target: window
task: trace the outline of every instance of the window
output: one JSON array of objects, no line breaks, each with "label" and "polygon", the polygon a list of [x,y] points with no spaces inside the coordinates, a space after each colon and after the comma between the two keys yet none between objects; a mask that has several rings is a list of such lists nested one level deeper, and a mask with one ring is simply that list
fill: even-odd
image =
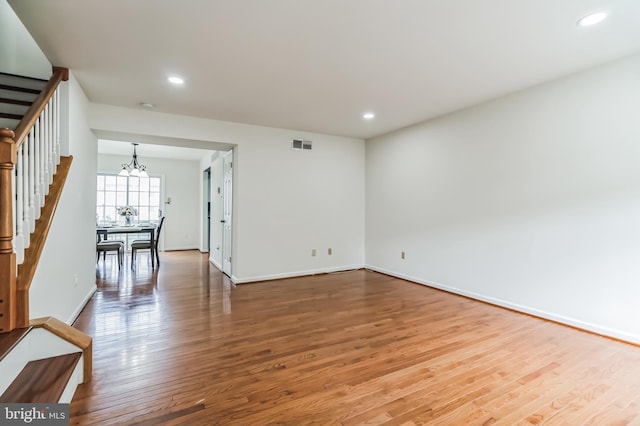
[{"label": "window", "polygon": [[135,208],[138,214],[133,221],[142,222],[158,222],[161,216],[160,192],[161,184],[161,177],[142,177],[122,176],[107,174],[97,174],[97,196],[96,217],[97,223],[115,223],[122,219],[117,212],[118,207],[130,206]]}]

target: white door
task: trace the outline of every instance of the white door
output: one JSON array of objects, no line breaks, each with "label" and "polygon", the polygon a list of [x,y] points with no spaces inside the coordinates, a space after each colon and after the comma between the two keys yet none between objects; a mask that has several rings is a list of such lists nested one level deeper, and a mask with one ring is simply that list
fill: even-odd
[{"label": "white door", "polygon": [[223,271],[226,275],[231,276],[231,264],[232,218],[232,187],[233,165],[233,151],[229,151],[224,157],[223,162],[223,217],[222,221],[223,225],[222,250],[222,266]]},{"label": "white door", "polygon": [[211,220],[211,168],[209,167],[203,171],[203,220],[202,229],[201,252],[210,252]]}]

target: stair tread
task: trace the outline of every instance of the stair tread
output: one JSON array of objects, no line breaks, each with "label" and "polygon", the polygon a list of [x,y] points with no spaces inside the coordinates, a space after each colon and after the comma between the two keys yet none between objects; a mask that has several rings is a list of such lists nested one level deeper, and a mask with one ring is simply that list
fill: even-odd
[{"label": "stair tread", "polygon": [[46,80],[13,74],[3,73],[0,72],[0,85],[13,88],[13,90],[22,90],[28,91],[37,90],[38,92],[42,90],[48,81]]},{"label": "stair tread", "polygon": [[13,120],[21,120],[23,116],[23,114],[17,114],[0,112],[0,118],[8,119]]},{"label": "stair tread", "polygon": [[0,333],[0,360],[2,360],[26,335],[31,329],[31,327],[26,327],[24,328],[19,328],[7,333]]},{"label": "stair tread", "polygon": [[29,105],[24,105],[16,103],[3,103],[0,98],[0,112],[4,114],[13,114],[24,115],[28,111]]},{"label": "stair tread", "polygon": [[7,389],[0,397],[0,403],[54,403],[58,402],[81,356],[81,352],[73,353],[29,362]]},{"label": "stair tread", "polygon": [[11,104],[25,106],[29,107],[33,103],[25,100],[9,98],[5,98],[0,95],[0,103]]},{"label": "stair tread", "polygon": [[30,104],[35,100],[40,92],[34,93],[3,89],[0,86],[0,97],[10,99],[27,102]]}]

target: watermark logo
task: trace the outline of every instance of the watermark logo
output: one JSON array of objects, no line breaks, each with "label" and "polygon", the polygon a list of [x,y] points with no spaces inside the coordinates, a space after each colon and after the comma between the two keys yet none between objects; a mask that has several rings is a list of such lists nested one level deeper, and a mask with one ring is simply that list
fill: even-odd
[{"label": "watermark logo", "polygon": [[0,424],[4,426],[23,425],[54,426],[67,426],[70,424],[69,419],[69,404],[29,404],[11,403],[9,404],[0,404]]}]

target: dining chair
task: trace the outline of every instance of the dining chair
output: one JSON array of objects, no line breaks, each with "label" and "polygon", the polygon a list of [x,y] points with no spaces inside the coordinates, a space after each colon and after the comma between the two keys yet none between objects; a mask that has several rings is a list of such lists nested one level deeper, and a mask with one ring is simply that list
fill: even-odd
[{"label": "dining chair", "polygon": [[103,262],[107,261],[106,260],[106,256],[107,252],[113,251],[117,251],[118,261],[118,269],[122,265],[124,256],[124,241],[118,240],[108,240],[106,230],[96,230],[96,237],[97,238],[96,245],[96,263],[98,263],[101,252],[103,255]]},{"label": "dining chair", "polygon": [[154,266],[154,256],[158,266],[160,263],[158,251],[158,243],[165,218],[164,215],[161,219],[156,231],[153,241],[150,239],[144,239],[134,240],[131,244],[131,267],[133,268],[135,263],[136,253],[139,250],[150,250],[152,269]]}]

